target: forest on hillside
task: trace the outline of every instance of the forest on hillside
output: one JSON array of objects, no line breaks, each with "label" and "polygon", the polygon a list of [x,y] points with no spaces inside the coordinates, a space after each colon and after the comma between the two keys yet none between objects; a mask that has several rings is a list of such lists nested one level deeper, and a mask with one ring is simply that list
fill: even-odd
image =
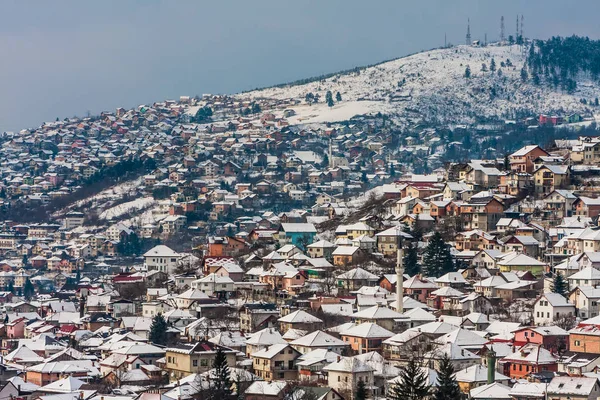
[{"label": "forest on hillside", "polygon": [[587,37],[572,36],[567,38],[556,37],[546,40],[535,40],[531,42],[527,57],[527,65],[532,82],[537,85],[543,84],[552,86],[556,89],[560,87],[561,89],[571,93],[575,91],[577,87],[576,77],[581,73],[586,74],[594,80],[598,80],[600,76],[600,40],[592,40]]}]

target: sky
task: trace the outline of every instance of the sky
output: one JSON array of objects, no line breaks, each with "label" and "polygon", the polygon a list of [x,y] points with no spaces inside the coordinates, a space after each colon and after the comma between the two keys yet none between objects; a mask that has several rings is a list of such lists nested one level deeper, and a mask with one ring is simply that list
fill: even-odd
[{"label": "sky", "polygon": [[576,34],[600,39],[600,26],[597,22],[600,6],[599,0],[422,0],[417,2],[397,0],[223,0],[215,1],[191,0],[110,0],[94,1],[68,0],[3,0],[0,4],[0,132],[35,127],[45,121],[125,107],[205,93],[232,93],[375,63],[443,45],[445,34],[449,43],[462,44],[465,40],[467,18],[470,18],[472,39],[483,39],[486,32],[489,42],[500,37],[500,16],[505,15],[506,34],[514,34],[516,15],[524,15],[525,37],[543,38]]}]

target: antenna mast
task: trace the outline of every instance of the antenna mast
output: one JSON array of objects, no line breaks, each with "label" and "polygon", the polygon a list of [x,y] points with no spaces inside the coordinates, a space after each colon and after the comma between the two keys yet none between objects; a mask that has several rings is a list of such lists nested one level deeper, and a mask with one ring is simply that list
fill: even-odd
[{"label": "antenna mast", "polygon": [[468,45],[472,44],[471,38],[470,25],[470,19],[468,19],[468,23],[466,37],[466,44]]},{"label": "antenna mast", "polygon": [[505,31],[504,16],[501,16],[500,27],[500,41],[503,42],[505,41]]}]

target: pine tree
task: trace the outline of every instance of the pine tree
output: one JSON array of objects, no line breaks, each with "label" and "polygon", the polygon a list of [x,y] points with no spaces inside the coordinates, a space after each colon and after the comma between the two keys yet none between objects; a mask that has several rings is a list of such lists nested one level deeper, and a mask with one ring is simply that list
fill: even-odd
[{"label": "pine tree", "polygon": [[526,69],[523,67],[520,72],[521,80],[524,82],[526,82],[528,78],[528,74]]},{"label": "pine tree", "polygon": [[150,342],[160,345],[166,345],[167,341],[167,330],[168,326],[166,321],[162,314],[159,313],[154,317],[150,328],[149,337]]},{"label": "pine tree", "polygon": [[417,248],[410,243],[406,250],[404,255],[403,262],[404,269],[406,274],[413,276],[419,273],[421,269],[418,263],[418,255]]},{"label": "pine tree", "polygon": [[496,63],[494,59],[492,57],[491,63],[490,61],[490,66],[489,68],[492,73],[496,70]]},{"label": "pine tree", "polygon": [[30,300],[35,294],[35,289],[33,285],[29,279],[27,279],[24,285],[23,292],[23,294],[26,300]]},{"label": "pine tree", "polygon": [[359,380],[358,384],[357,382],[357,386],[356,393],[354,399],[357,400],[366,400],[367,396],[367,393],[366,386],[363,380]]},{"label": "pine tree", "polygon": [[332,107],[334,105],[332,93],[331,91],[327,91],[326,96],[326,102],[329,107]]},{"label": "pine tree", "polygon": [[510,169],[510,162],[508,154],[506,154],[504,158],[503,165],[505,171],[509,171]]},{"label": "pine tree", "polygon": [[215,399],[226,400],[232,395],[231,385],[232,386],[229,367],[227,361],[226,355],[221,347],[219,347],[215,356],[213,364],[214,373],[212,383],[211,391]]},{"label": "pine tree", "polygon": [[562,296],[566,296],[568,289],[567,284],[564,279],[564,278],[561,274],[557,273],[556,272],[551,288],[552,292],[562,295]]},{"label": "pine tree", "polygon": [[341,102],[342,101],[342,97],[339,91],[336,94],[336,100],[337,102]]},{"label": "pine tree", "polygon": [[395,175],[395,168],[394,164],[390,164],[389,169],[389,175],[392,177],[396,176]]},{"label": "pine tree", "polygon": [[438,277],[454,270],[454,263],[448,245],[444,242],[440,232],[436,231],[431,238],[425,250],[423,260],[423,266],[427,275],[427,276]]},{"label": "pine tree", "polygon": [[440,361],[439,370],[437,371],[438,375],[437,379],[438,383],[433,399],[436,400],[453,400],[460,399],[461,395],[458,383],[455,377],[455,373],[453,365],[447,354],[444,354],[443,358]]},{"label": "pine tree", "polygon": [[467,65],[465,69],[464,75],[465,79],[466,77],[467,79],[471,77],[471,70],[469,65]]},{"label": "pine tree", "polygon": [[400,380],[398,383],[392,386],[387,394],[387,398],[391,400],[421,400],[428,397],[430,390],[430,386],[427,382],[428,377],[426,375],[414,359],[411,359],[406,367],[402,368],[399,376]]},{"label": "pine tree", "polygon": [[14,294],[15,291],[14,284],[12,281],[10,281],[7,287],[7,291]]}]

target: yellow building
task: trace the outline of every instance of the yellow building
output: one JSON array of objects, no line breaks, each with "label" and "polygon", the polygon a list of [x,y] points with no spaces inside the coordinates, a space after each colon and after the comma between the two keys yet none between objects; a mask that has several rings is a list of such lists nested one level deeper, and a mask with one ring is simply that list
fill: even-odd
[{"label": "yellow building", "polygon": [[565,188],[570,182],[570,171],[568,166],[560,165],[545,165],[540,167],[533,173],[535,192],[538,194],[547,194],[552,192],[556,189]]},{"label": "yellow building", "polygon": [[213,368],[213,364],[215,356],[219,347],[222,348],[226,356],[229,367],[233,368],[236,364],[236,351],[207,341],[200,341],[200,342],[185,344],[179,344],[175,346],[166,348],[165,361],[165,369],[169,374],[170,381],[175,381],[195,373],[203,373]]}]

